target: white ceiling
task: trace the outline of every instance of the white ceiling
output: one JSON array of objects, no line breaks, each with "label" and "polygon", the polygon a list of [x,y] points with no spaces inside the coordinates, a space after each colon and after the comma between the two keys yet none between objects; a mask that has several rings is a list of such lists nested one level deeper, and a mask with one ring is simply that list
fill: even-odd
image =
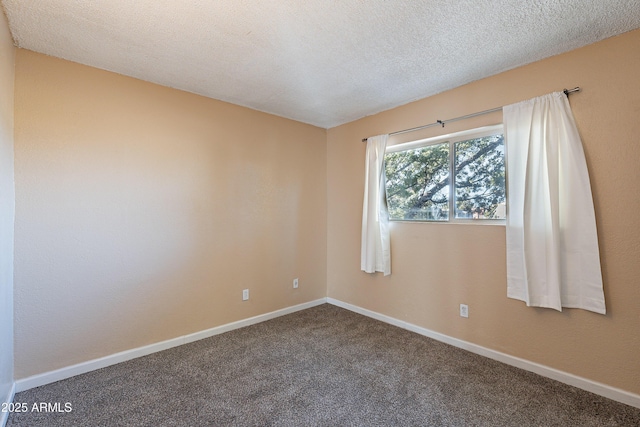
[{"label": "white ceiling", "polygon": [[640,27],[640,0],[275,0],[2,0],[16,45],[20,47],[327,128],[419,99],[522,65]]}]

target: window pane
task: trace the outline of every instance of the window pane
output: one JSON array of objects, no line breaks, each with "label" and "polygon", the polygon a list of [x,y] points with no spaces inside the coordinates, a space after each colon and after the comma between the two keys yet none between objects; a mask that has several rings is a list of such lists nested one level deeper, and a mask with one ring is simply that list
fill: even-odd
[{"label": "window pane", "polygon": [[385,154],[385,167],[387,179],[387,201],[391,220],[447,221],[449,216],[449,142],[404,151]]},{"label": "window pane", "polygon": [[490,136],[457,142],[455,146],[455,189],[454,193],[455,201],[455,218],[466,219],[506,219],[505,196],[505,179],[504,138],[502,134]]}]

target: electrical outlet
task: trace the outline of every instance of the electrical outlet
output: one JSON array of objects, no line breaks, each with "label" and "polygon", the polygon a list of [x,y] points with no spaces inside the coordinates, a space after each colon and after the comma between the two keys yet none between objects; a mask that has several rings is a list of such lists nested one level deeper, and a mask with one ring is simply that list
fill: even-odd
[{"label": "electrical outlet", "polygon": [[244,289],[242,295],[242,300],[244,301],[249,300],[249,289]]},{"label": "electrical outlet", "polygon": [[464,304],[460,304],[460,316],[466,318],[470,317],[469,316],[468,305]]},{"label": "electrical outlet", "polygon": [[300,279],[296,278],[294,279],[293,280],[293,288],[298,288],[299,284],[299,280]]}]

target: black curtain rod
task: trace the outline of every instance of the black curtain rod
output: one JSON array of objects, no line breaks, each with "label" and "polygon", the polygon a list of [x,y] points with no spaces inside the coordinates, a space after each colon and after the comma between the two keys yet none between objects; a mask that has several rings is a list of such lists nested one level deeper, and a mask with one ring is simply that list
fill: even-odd
[{"label": "black curtain rod", "polygon": [[[389,135],[396,135],[415,131],[431,127],[440,125],[444,127],[446,123],[453,122],[470,118],[502,110],[503,106],[495,108],[450,119],[446,120],[437,120],[436,122],[408,129],[406,129],[389,133]],[[576,87],[572,89],[564,89],[563,92],[567,96],[571,93],[582,91],[580,87]],[[364,138],[361,142],[367,142],[368,138]]]}]

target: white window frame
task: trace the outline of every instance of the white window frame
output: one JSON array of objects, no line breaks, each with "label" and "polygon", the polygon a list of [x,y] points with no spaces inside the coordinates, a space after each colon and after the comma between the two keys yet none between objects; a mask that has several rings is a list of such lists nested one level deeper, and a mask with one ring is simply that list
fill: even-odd
[{"label": "white window frame", "polygon": [[[401,220],[392,219],[391,222],[401,222],[443,224],[506,225],[506,219],[471,219],[455,218],[455,212],[454,183],[455,143],[457,142],[498,134],[504,134],[504,128],[503,124],[496,124],[457,132],[393,145],[387,146],[385,153],[390,153],[421,148],[432,145],[445,143],[449,143],[450,147],[449,164],[450,177],[449,194],[449,219],[445,221]],[[506,166],[506,140],[505,143],[505,186],[507,185]]]}]

